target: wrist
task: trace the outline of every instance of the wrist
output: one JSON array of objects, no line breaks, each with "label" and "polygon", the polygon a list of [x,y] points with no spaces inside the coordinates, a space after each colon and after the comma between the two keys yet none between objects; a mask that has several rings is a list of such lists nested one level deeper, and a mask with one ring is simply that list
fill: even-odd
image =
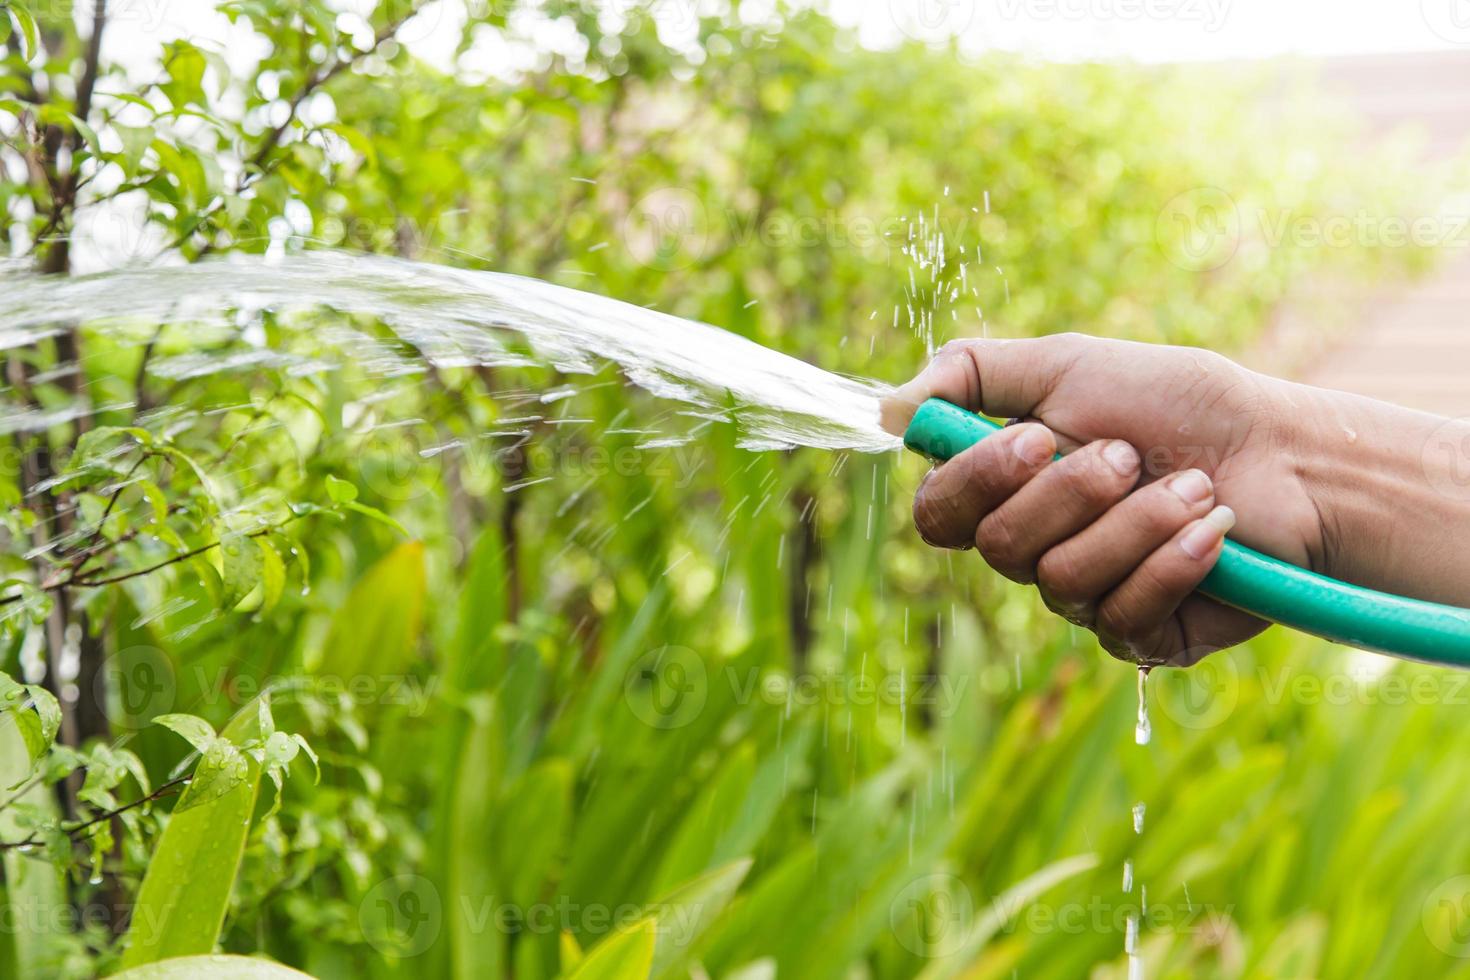
[{"label": "wrist", "polygon": [[1381,590],[1444,603],[1470,606],[1470,420],[1450,420],[1341,392],[1283,382],[1284,411],[1288,413],[1289,454],[1298,482],[1317,514],[1315,533],[1307,543],[1312,567],[1334,577]]}]

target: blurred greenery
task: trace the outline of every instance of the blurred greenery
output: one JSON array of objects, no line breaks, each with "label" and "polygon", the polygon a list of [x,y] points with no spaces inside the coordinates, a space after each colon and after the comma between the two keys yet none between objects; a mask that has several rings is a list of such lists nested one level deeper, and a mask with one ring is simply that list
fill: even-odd
[{"label": "blurred greenery", "polygon": [[[969,556],[930,552],[910,532],[906,502],[924,467],[917,459],[741,450],[730,427],[680,417],[609,370],[588,378],[543,369],[431,365],[365,317],[255,310],[243,307],[170,323],[60,322],[38,343],[5,342],[0,755],[4,902],[0,976],[290,976],[270,960],[321,977],[1122,977],[1131,916],[1148,976],[1404,976],[1470,973],[1470,835],[1461,800],[1470,765],[1466,677],[1336,650],[1275,630],[1247,647],[1153,679],[1153,743],[1133,745],[1134,673]],[[191,261],[332,246],[532,275],[714,323],[833,370],[898,381],[923,361],[929,343],[983,331],[1015,337],[1068,329],[1242,351],[1305,284],[1414,273],[1432,260],[1426,249],[1272,235],[1282,217],[1433,215],[1447,185],[1389,141],[1363,151],[1346,122],[1237,68],[1046,65],[911,44],[870,52],[813,10],[660,6],[690,37],[633,3],[512,5],[377,3],[366,20],[321,0],[230,0],[231,45],[138,34],[159,51],[155,74],[98,57],[91,8],[7,2],[1,234],[16,270],[72,276],[105,261]],[[256,355],[349,328],[363,342],[363,362],[308,375]],[[451,64],[426,64],[396,34],[425,22],[463,37]],[[236,358],[230,371],[187,371],[198,350]],[[695,432],[684,445],[644,444],[646,430]]]}]

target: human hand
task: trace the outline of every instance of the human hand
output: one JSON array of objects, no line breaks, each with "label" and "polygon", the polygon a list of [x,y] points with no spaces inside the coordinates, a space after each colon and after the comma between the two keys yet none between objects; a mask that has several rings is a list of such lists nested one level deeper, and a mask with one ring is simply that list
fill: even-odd
[{"label": "human hand", "polygon": [[1184,665],[1262,631],[1266,622],[1193,593],[1219,556],[1224,535],[1240,515],[1242,540],[1259,549],[1308,567],[1321,552],[1321,528],[1315,504],[1295,471],[1288,411],[1279,384],[1205,351],[1059,335],[1032,340],[956,342],[945,347],[922,375],[900,389],[884,407],[884,426],[899,434],[923,400],[936,396],[990,416],[1020,420],[931,471],[915,495],[915,522],[926,541],[947,548],[977,547],[990,565],[1011,580],[1036,585],[1049,609],[1094,631],[1109,653],[1138,663]]}]

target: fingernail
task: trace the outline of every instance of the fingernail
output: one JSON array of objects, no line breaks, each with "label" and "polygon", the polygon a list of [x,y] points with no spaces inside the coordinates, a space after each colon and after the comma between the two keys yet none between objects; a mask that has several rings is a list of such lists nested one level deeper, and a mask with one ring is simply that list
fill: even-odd
[{"label": "fingernail", "polygon": [[1133,475],[1137,470],[1140,461],[1137,453],[1130,444],[1122,441],[1113,441],[1103,450],[1103,455],[1109,464],[1119,475],[1127,477]]},{"label": "fingernail", "polygon": [[1025,462],[1034,465],[1049,459],[1055,451],[1055,441],[1049,430],[1039,424],[1026,427],[1016,438],[1013,448],[1014,453]]},{"label": "fingernail", "polygon": [[880,427],[891,434],[897,436],[903,436],[918,407],[927,397],[928,389],[921,375],[902,385],[880,401]]},{"label": "fingernail", "polygon": [[1222,505],[1215,508],[1186,532],[1180,540],[1180,547],[1192,558],[1198,560],[1208,555],[1225,535],[1236,524],[1236,516],[1231,508]]},{"label": "fingernail", "polygon": [[1211,481],[1201,470],[1192,469],[1179,474],[1170,481],[1169,488],[1187,504],[1197,504],[1203,502],[1211,495],[1212,489]]}]

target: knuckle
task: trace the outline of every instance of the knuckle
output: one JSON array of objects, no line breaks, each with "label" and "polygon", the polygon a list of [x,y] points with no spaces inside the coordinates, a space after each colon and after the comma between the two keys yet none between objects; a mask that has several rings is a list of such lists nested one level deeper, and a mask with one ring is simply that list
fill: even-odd
[{"label": "knuckle", "polygon": [[1083,594],[1082,584],[1082,564],[1069,548],[1055,548],[1041,556],[1037,568],[1037,578],[1044,591],[1053,599],[1062,605],[1073,605],[1087,601],[1094,597]]},{"label": "knuckle", "polygon": [[1156,497],[1141,499],[1138,506],[1131,509],[1128,532],[1137,540],[1162,544],[1184,527],[1190,521],[1190,515],[1180,511],[1181,502],[1175,498],[1172,502]]},{"label": "knuckle", "polygon": [[1059,333],[1051,334],[1039,339],[1044,343],[1059,350],[1076,349],[1092,342],[1097,338],[1079,331],[1065,331]]},{"label": "knuckle", "polygon": [[1098,612],[1097,623],[1100,634],[1105,640],[1124,646],[1131,650],[1135,640],[1143,634],[1130,603],[1113,601],[1104,604]]},{"label": "knuckle", "polygon": [[1023,582],[1030,581],[1032,577],[1024,562],[1024,540],[1003,511],[997,511],[982,519],[975,532],[975,545],[989,564],[1006,577]]},{"label": "knuckle", "polygon": [[1090,445],[1084,453],[1074,454],[1067,462],[1071,462],[1060,481],[1063,490],[1074,503],[1090,509],[1111,506],[1126,497],[1129,488],[1122,483],[1123,479],[1103,458],[1101,448]]}]

